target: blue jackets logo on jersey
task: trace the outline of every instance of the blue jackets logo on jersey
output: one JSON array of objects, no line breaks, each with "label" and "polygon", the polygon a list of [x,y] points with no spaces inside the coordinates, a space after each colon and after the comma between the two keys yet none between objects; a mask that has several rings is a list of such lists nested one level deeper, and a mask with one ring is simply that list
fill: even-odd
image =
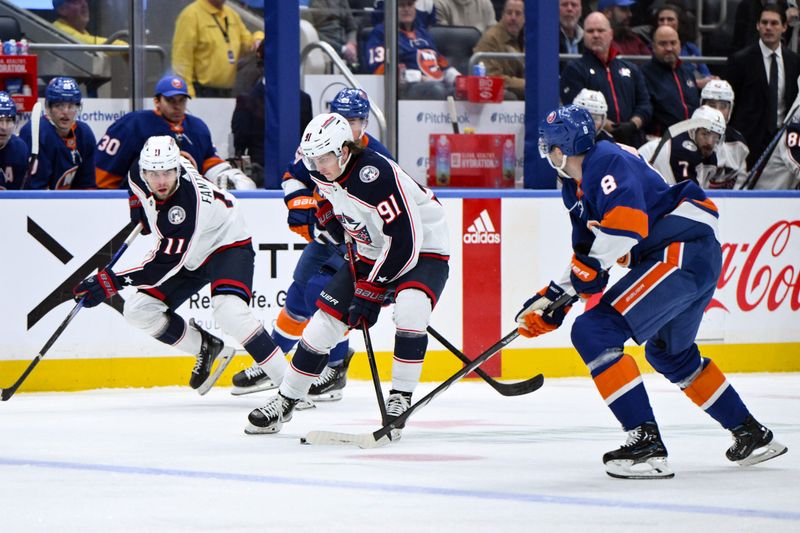
[{"label": "blue jackets logo on jersey", "polygon": [[337,214],[336,217],[345,230],[357,241],[368,245],[373,243],[366,226],[363,222],[359,222],[343,214]]},{"label": "blue jackets logo on jersey", "polygon": [[376,180],[379,176],[379,170],[375,166],[369,165],[362,168],[359,173],[359,176],[362,182],[366,183],[370,183]]},{"label": "blue jackets logo on jersey", "polygon": [[176,225],[181,224],[185,220],[186,216],[186,212],[182,207],[178,206],[174,206],[169,210],[168,215],[168,219],[172,224]]}]

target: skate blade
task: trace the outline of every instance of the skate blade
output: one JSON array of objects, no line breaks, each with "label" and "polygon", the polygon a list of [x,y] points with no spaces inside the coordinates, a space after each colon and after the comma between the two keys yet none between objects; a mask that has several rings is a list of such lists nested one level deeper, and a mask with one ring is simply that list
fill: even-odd
[{"label": "skate blade", "polygon": [[668,479],[674,477],[674,472],[669,468],[666,457],[655,457],[634,465],[633,460],[616,460],[605,463],[607,474],[612,477],[620,479]]},{"label": "skate blade", "polygon": [[233,348],[225,346],[216,359],[217,367],[210,374],[208,378],[195,390],[201,395],[205,395],[215,384],[217,382],[221,375],[232,361],[235,351]]},{"label": "skate blade", "polygon": [[270,434],[278,433],[281,429],[281,425],[275,425],[266,427],[262,427],[254,425],[248,422],[248,425],[244,428],[244,433],[249,435]]},{"label": "skate blade", "polygon": [[343,394],[341,390],[337,390],[315,395],[308,394],[308,398],[315,402],[330,402],[342,400]]},{"label": "skate blade", "polygon": [[307,398],[308,399],[303,399],[298,401],[295,405],[295,410],[300,411],[308,410],[316,408],[314,402]]},{"label": "skate blade", "polygon": [[231,391],[232,395],[236,396],[249,394],[257,392],[264,391],[272,390],[278,388],[278,385],[271,381],[268,378],[265,382],[249,387],[236,387],[235,385]]},{"label": "skate blade", "polygon": [[774,440],[767,445],[753,451],[750,456],[737,462],[741,466],[751,466],[774,458],[784,454],[788,451],[788,448],[784,445]]},{"label": "skate blade", "polygon": [[388,436],[384,436],[376,440],[372,433],[358,434],[351,434],[335,432],[321,431],[311,431],[305,437],[301,438],[301,444],[332,445],[355,445],[363,449],[369,449],[383,447],[393,440],[393,437]]}]

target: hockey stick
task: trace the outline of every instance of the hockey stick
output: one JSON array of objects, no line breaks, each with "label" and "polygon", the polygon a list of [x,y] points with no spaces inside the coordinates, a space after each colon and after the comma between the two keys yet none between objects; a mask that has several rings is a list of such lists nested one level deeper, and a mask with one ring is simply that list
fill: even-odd
[{"label": "hockey stick", "polygon": [[454,99],[452,95],[447,97],[448,109],[453,130],[453,134],[459,134],[459,130],[458,119],[456,111],[455,103]]},{"label": "hockey stick", "polygon": [[40,121],[42,113],[42,106],[41,102],[37,100],[33,107],[30,117],[31,127],[31,154],[28,161],[28,166],[19,189],[24,190],[31,175],[35,173],[37,164],[40,144],[39,136],[40,128]]},{"label": "hockey stick", "polygon": [[[494,379],[479,368],[475,368],[475,373],[494,389],[502,395],[507,396],[515,396],[527,394],[536,390],[542,386],[541,374],[526,380],[514,383],[503,383]],[[434,329],[430,326],[426,329],[433,337],[465,364],[469,364],[471,360]]]},{"label": "hockey stick", "polygon": [[[500,340],[413,405],[390,423],[372,433],[360,434],[355,435],[335,432],[317,431],[311,431],[300,442],[304,444],[354,444],[361,448],[374,448],[383,446],[391,442],[391,431],[403,426],[411,415],[423,407],[457,381],[476,369],[519,336],[519,330],[515,329]],[[549,315],[563,306],[568,305],[574,300],[575,295],[565,293],[545,309],[543,313]],[[536,377],[543,382],[544,377],[540,374]]]},{"label": "hockey stick", "polygon": [[748,174],[739,190],[753,189],[760,178],[767,163],[791,120],[800,106],[796,104],[787,115],[781,127],[776,133]]},{"label": "hockey stick", "polygon": [[[380,411],[382,424],[386,424],[388,419],[377,366],[368,326],[363,320],[360,325],[362,331],[373,383]],[[352,237],[348,233],[344,233],[350,270],[353,280],[354,288],[357,282],[357,275],[353,243]]]},{"label": "hockey stick", "polygon": [[[31,362],[23,373],[12,386],[2,390],[0,397],[1,401],[6,401],[10,399],[45,355],[77,314],[83,307],[86,296],[84,296],[73,308],[70,313],[51,336],[35,358]],[[104,269],[111,269],[129,246],[139,234],[143,226],[139,222],[130,234],[114,255],[110,261]]]},{"label": "hockey stick", "polygon": [[654,162],[665,144],[671,139],[681,134],[693,129],[702,128],[710,129],[712,125],[711,122],[703,118],[691,118],[672,125],[667,130],[660,140],[653,154],[648,161],[651,166]]}]

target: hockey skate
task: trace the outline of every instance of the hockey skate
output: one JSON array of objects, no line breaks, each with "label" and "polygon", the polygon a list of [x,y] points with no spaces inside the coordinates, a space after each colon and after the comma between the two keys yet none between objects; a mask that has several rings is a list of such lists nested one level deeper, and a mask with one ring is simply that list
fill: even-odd
[{"label": "hockey skate", "polygon": [[245,434],[267,434],[279,432],[282,428],[284,422],[288,422],[292,419],[292,415],[298,400],[285,397],[280,392],[275,396],[263,407],[257,408],[250,413],[248,417],[249,424],[245,429]]},{"label": "hockey skate", "polygon": [[[386,401],[387,424],[389,424],[398,417],[408,410],[411,404],[411,393],[399,391],[392,389]],[[391,430],[391,441],[400,440],[404,424],[400,424]]]},{"label": "hockey skate", "polygon": [[273,382],[267,375],[263,368],[255,362],[253,365],[239,372],[233,376],[233,388],[230,393],[233,395],[243,395],[261,391],[276,389],[278,385]]},{"label": "hockey skate", "polygon": [[757,422],[752,415],[748,415],[743,424],[731,430],[734,441],[733,445],[727,450],[726,455],[729,460],[737,462],[740,466],[747,466],[754,465],[781,455],[789,451],[786,446],[774,440],[772,431]]},{"label": "hockey skate", "polygon": [[[190,318],[189,325],[197,330],[201,336],[201,347],[196,359],[189,383],[192,388],[197,390],[200,395],[206,394],[213,386],[230,363],[235,352],[233,348],[226,347],[221,339],[202,329],[194,320]],[[215,360],[220,361],[212,373],[212,368]]]},{"label": "hockey skate", "polygon": [[616,450],[605,453],[603,459],[608,475],[612,477],[626,479],[665,479],[675,477],[667,463],[667,451],[661,439],[657,425],[654,421],[646,422],[630,431],[626,443]]},{"label": "hockey skate", "polygon": [[308,393],[308,399],[314,402],[325,402],[342,400],[342,391],[346,385],[347,379],[347,373],[350,362],[354,354],[354,350],[349,349],[341,365],[334,367],[327,366],[316,380],[312,384]]}]

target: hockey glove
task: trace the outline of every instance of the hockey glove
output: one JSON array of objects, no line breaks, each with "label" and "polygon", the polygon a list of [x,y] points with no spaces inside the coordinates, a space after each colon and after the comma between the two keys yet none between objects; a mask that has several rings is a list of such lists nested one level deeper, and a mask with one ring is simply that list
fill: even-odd
[{"label": "hockey glove", "polygon": [[566,314],[571,310],[571,305],[564,305],[547,315],[543,314],[545,309],[564,294],[564,290],[558,285],[551,281],[549,286],[543,288],[535,295],[524,303],[522,309],[515,318],[518,324],[518,330],[521,335],[529,338],[533,338],[556,329],[562,324]]},{"label": "hockey glove", "polygon": [[571,263],[571,267],[570,280],[575,290],[581,297],[585,298],[592,294],[602,292],[605,288],[609,279],[609,275],[607,270],[603,269],[599,261],[592,257],[576,252],[573,256]]},{"label": "hockey glove", "polygon": [[142,229],[140,233],[143,235],[147,235],[151,233],[151,230],[144,210],[137,195],[131,195],[129,198],[129,202],[131,222],[134,224],[142,223]]},{"label": "hockey glove", "polygon": [[254,190],[257,188],[255,182],[243,173],[240,169],[232,167],[229,162],[222,162],[208,169],[205,173],[205,177],[221,189]]},{"label": "hockey glove", "polygon": [[317,203],[317,208],[316,212],[318,233],[326,236],[322,244],[330,243],[336,245],[344,242],[344,230],[340,223],[336,217],[331,203],[325,199]]},{"label": "hockey glove", "polygon": [[84,307],[89,308],[99,305],[100,303],[118,293],[122,286],[114,272],[105,269],[98,272],[97,276],[91,276],[82,281],[72,289],[75,300],[79,301],[84,298]]},{"label": "hockey glove", "polygon": [[362,322],[369,328],[377,322],[378,316],[386,297],[387,288],[384,286],[380,286],[364,280],[359,280],[356,285],[353,299],[349,308],[348,324],[353,328],[359,327]]},{"label": "hockey glove", "polygon": [[[287,220],[290,230],[303,237],[307,242],[311,242],[314,237],[314,226],[317,222],[316,212],[317,202],[306,189],[295,193],[284,198],[286,204],[289,211]],[[305,192],[309,194],[302,194]]]}]

